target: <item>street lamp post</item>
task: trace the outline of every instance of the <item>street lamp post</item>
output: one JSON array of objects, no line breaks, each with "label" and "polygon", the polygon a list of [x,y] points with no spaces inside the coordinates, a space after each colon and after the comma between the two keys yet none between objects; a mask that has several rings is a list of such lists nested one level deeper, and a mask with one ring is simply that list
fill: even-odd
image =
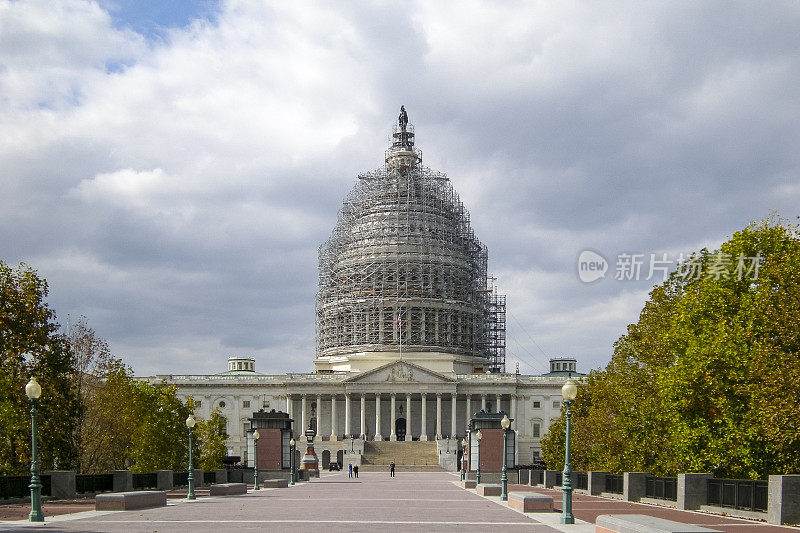
[{"label": "street lamp post", "polygon": [[41,492],[42,486],[39,475],[39,465],[38,461],[36,421],[37,407],[38,400],[41,394],[41,387],[37,382],[35,377],[31,377],[25,388],[25,392],[31,403],[31,416],[32,446],[31,450],[32,456],[31,466],[30,470],[31,474],[31,481],[29,486],[31,493],[31,510],[29,516],[29,522],[44,522],[44,517],[41,505]]},{"label": "street lamp post", "polygon": [[462,451],[461,472],[461,481],[464,481],[466,475],[465,470],[467,458],[466,457],[467,449],[466,447],[467,443],[466,439],[462,439],[461,443],[462,447]]},{"label": "street lamp post", "polygon": [[295,439],[291,438],[289,442],[290,446],[290,484],[295,486],[295,470],[294,459],[295,451],[294,453],[296,443]]},{"label": "street lamp post", "polygon": [[503,430],[503,457],[501,482],[502,486],[501,495],[501,501],[508,501],[507,484],[508,479],[507,476],[507,432],[510,425],[510,420],[505,414],[501,422],[501,426]]},{"label": "street lamp post", "polygon": [[188,483],[188,489],[187,500],[195,500],[196,498],[194,490],[193,457],[192,452],[192,441],[193,429],[196,424],[196,421],[192,413],[187,418],[185,422],[188,429],[189,447],[189,460]]},{"label": "street lamp post", "polygon": [[257,443],[260,437],[258,430],[257,429],[253,432],[254,446],[254,490],[260,490],[259,484],[258,473]]},{"label": "street lamp post", "polygon": [[481,480],[481,463],[480,448],[480,444],[482,437],[482,433],[480,429],[476,432],[476,439],[478,444],[477,447],[478,456],[477,460],[476,483],[479,484],[481,483],[480,478]]},{"label": "street lamp post", "polygon": [[570,461],[570,442],[571,406],[577,394],[577,384],[569,377],[562,389],[562,395],[566,409],[566,431],[565,454],[565,461],[563,473],[563,482],[562,484],[563,496],[562,514],[560,519],[560,523],[565,524],[574,524],[575,519],[572,510],[571,466]]}]

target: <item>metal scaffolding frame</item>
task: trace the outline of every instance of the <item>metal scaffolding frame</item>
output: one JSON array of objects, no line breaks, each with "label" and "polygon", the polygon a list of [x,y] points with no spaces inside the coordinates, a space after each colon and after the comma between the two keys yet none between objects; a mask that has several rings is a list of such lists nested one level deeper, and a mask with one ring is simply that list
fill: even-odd
[{"label": "metal scaffolding frame", "polygon": [[497,294],[493,279],[487,276],[487,249],[476,237],[470,225],[469,215],[447,177],[422,165],[420,151],[414,147],[414,131],[403,111],[398,125],[394,128],[385,167],[358,176],[358,182],[346,198],[331,236],[319,249],[319,286],[316,303],[317,358],[374,351],[438,352],[478,356],[486,359],[486,369],[491,372],[505,372],[505,296]]}]

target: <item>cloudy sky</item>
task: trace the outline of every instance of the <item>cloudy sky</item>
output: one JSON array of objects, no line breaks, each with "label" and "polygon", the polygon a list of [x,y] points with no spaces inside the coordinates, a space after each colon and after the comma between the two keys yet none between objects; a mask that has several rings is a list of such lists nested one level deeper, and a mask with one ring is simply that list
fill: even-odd
[{"label": "cloudy sky", "polygon": [[[338,2],[156,1],[0,0],[0,258],[9,264],[28,263],[50,282],[50,302],[62,324],[81,314],[139,374],[223,371],[228,355],[254,355],[262,372],[309,371],[313,366],[317,247],[328,237],[343,199],[359,173],[381,166],[389,130],[404,103],[428,166],[447,173],[470,212],[477,236],[489,247],[490,267],[508,298],[508,369],[542,373],[550,356],[576,356],[583,370],[606,364],[614,341],[637,316],[656,277],[647,281],[649,253],[669,258],[719,244],[738,229],[773,212],[795,220],[800,204],[800,7],[796,2]],[[578,278],[578,256],[589,249],[608,260],[607,276],[587,285]],[[639,281],[614,279],[620,253],[645,254]]]}]

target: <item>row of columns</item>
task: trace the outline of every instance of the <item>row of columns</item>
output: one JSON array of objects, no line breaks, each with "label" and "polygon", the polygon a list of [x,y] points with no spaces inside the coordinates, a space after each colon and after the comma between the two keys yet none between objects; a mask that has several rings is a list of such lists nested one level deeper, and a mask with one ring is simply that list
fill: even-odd
[{"label": "row of columns", "polygon": [[[331,398],[331,440],[336,440],[338,436],[337,398],[334,394]],[[419,440],[429,440],[426,433],[427,423],[427,393],[418,393],[422,395],[421,410],[421,421],[422,433]],[[442,435],[442,393],[436,393],[436,439],[440,439]],[[375,432],[375,440],[382,440],[381,429],[381,395],[376,393],[375,402],[376,411]],[[451,437],[457,434],[457,394],[451,394]],[[345,422],[344,435],[351,435],[351,403],[350,394],[345,394]],[[366,393],[361,393],[360,398],[360,435],[364,437],[366,426]],[[396,440],[394,421],[396,417],[396,399],[397,393],[390,393],[391,429],[390,440]],[[405,441],[410,441],[412,437],[410,429],[412,393],[406,393],[406,416],[409,425],[405,437]],[[306,416],[307,410],[306,395],[301,393],[301,426],[303,430],[308,427]],[[511,395],[511,405],[512,429],[516,430],[516,396]],[[466,395],[466,420],[468,424],[473,414],[471,402],[471,395]],[[292,406],[292,397],[289,393],[286,397],[286,411],[293,419]],[[481,410],[487,410],[487,394],[481,394]],[[501,394],[496,394],[496,413],[501,411]],[[322,395],[318,393],[316,405],[321,414]]]}]

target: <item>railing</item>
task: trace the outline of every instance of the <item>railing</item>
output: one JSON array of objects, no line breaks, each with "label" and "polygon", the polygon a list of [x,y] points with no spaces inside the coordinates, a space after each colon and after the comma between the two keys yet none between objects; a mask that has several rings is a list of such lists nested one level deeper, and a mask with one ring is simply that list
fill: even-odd
[{"label": "railing", "polygon": [[606,476],[605,483],[605,492],[617,494],[623,494],[623,475],[614,475],[610,474]]},{"label": "railing", "polygon": [[530,482],[532,485],[537,484],[543,484],[544,472],[543,470],[532,470],[531,473],[531,480]]},{"label": "railing", "polygon": [[[0,498],[4,499],[15,498],[24,498],[30,496],[30,491],[29,486],[31,481],[31,476],[0,476]],[[51,495],[51,479],[49,475],[41,475],[40,480],[42,484],[41,494],[47,496]]]},{"label": "railing", "polygon": [[75,483],[76,493],[79,494],[107,492],[113,491],[113,474],[87,474],[83,475],[75,475]]},{"label": "railing", "polygon": [[575,489],[584,490],[588,490],[588,473],[584,472],[575,472],[574,480],[575,478],[574,487]]},{"label": "railing", "polygon": [[203,480],[204,484],[212,484],[216,483],[216,471],[204,471],[203,476]]},{"label": "railing", "polygon": [[646,485],[645,496],[649,498],[662,499],[666,500],[677,501],[677,478],[667,477],[657,477],[649,476],[646,481]]},{"label": "railing", "polygon": [[768,499],[768,482],[757,480],[713,479],[707,479],[707,504],[711,505],[758,512],[766,512]]},{"label": "railing", "polygon": [[133,490],[140,490],[153,489],[157,488],[157,473],[134,473],[132,476],[132,484]]},{"label": "railing", "polygon": [[173,472],[173,486],[176,487],[188,486],[188,472]]},{"label": "railing", "polygon": [[555,477],[555,486],[562,486],[563,484],[563,472],[558,471],[560,472],[556,472]]}]

